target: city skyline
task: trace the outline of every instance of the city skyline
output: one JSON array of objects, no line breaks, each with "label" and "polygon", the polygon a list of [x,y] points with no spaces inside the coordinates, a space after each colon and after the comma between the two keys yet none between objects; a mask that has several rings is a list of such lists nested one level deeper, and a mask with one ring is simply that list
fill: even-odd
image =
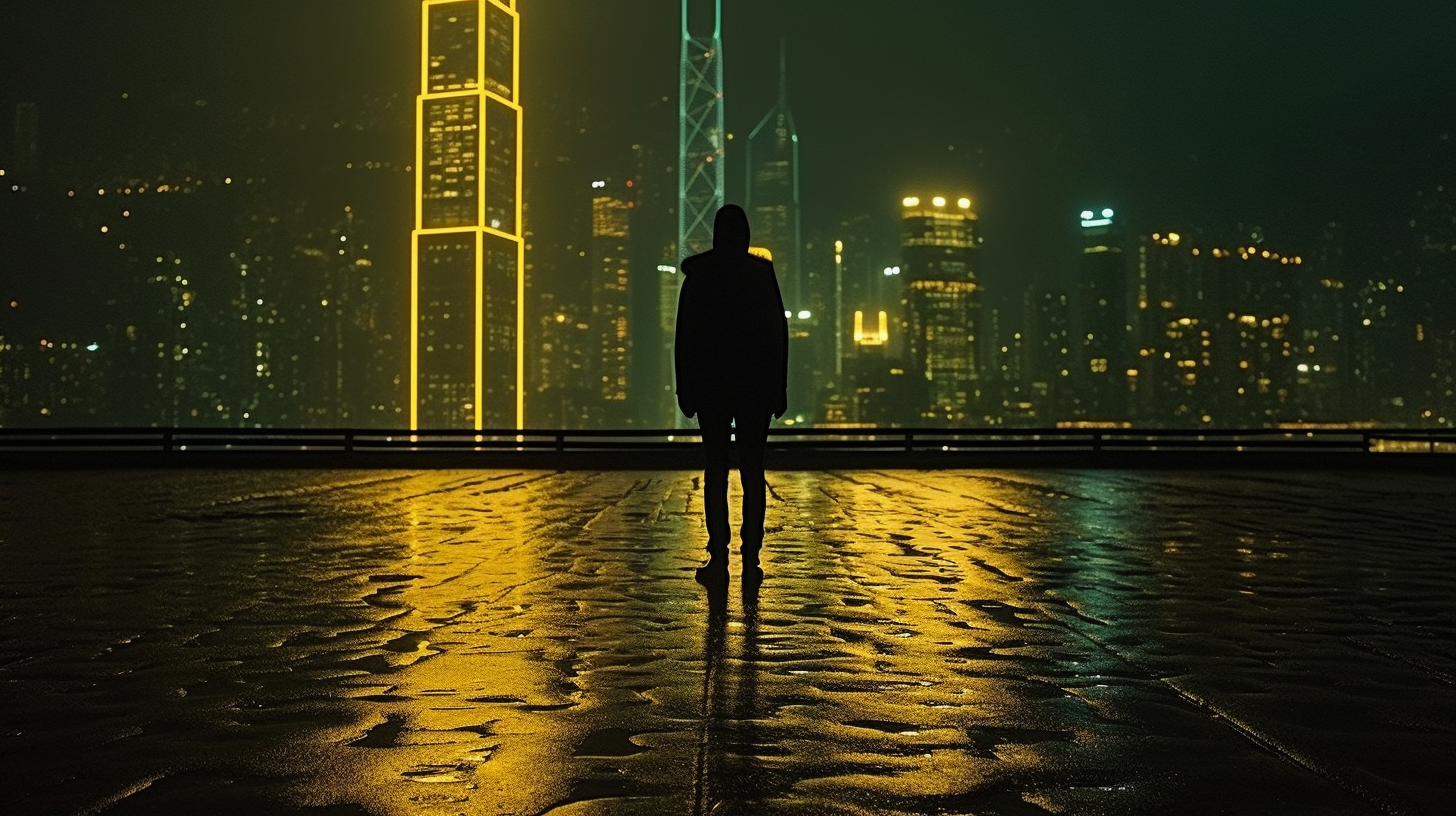
[{"label": "city skyline", "polygon": [[[904,51],[907,38],[932,47],[952,29],[964,44],[960,62],[973,66],[982,53],[970,47],[989,36],[972,22],[1001,19],[1001,32],[1021,30],[983,4],[916,3],[879,31],[849,30],[842,20],[812,17],[802,7],[772,13],[756,2],[734,3],[725,10],[723,40],[715,40],[707,65],[725,91],[706,109],[706,164],[717,178],[707,199],[752,200],[750,184],[773,181],[779,200],[764,208],[762,232],[793,286],[808,290],[793,310],[799,422],[846,416],[850,383],[842,377],[852,313],[888,310],[894,322],[877,354],[895,353],[930,382],[935,404],[898,411],[899,423],[944,416],[950,422],[1001,422],[1016,416],[1110,421],[1137,407],[1136,394],[1121,395],[1125,373],[1128,389],[1147,395],[1131,353],[1152,354],[1163,330],[1152,321],[1164,301],[1149,297],[1149,238],[1182,232],[1190,243],[1241,256],[1270,250],[1319,258],[1319,268],[1357,300],[1337,295],[1335,312],[1304,297],[1304,284],[1243,282],[1239,293],[1222,284],[1196,289],[1229,306],[1227,317],[1205,308],[1163,316],[1198,321],[1207,343],[1218,337],[1219,365],[1237,344],[1287,342],[1281,328],[1268,337],[1227,333],[1220,320],[1260,319],[1245,306],[1256,303],[1281,327],[1320,312],[1321,325],[1297,328],[1331,336],[1340,320],[1363,313],[1389,340],[1341,353],[1362,355],[1358,370],[1388,369],[1375,379],[1414,376],[1424,369],[1389,362],[1408,335],[1420,341],[1429,333],[1434,358],[1445,366],[1447,325],[1388,297],[1408,284],[1423,295],[1447,292],[1449,271],[1431,254],[1450,243],[1440,224],[1451,202],[1440,180],[1444,110],[1407,105],[1413,94],[1442,75],[1431,70],[1385,91],[1380,103],[1401,113],[1392,120],[1361,124],[1350,113],[1360,97],[1353,85],[1344,117],[1310,124],[1272,113],[1251,101],[1229,114],[1208,87],[1195,96],[1215,113],[1205,132],[1188,139],[1184,97],[1155,97],[1147,108],[1128,108],[1126,98],[1141,86],[1113,79],[1131,57],[1120,53],[1094,78],[1058,74],[1078,51],[1048,57],[1047,72],[1035,78],[1007,71],[1019,58],[1006,57],[993,72],[961,84],[944,68],[948,50],[926,47],[914,59],[886,62],[886,55]],[[219,274],[222,246],[180,251],[166,233],[154,233],[158,263],[188,256],[173,278],[146,278],[164,283],[177,311],[198,316],[163,320],[149,333],[124,324],[143,313],[113,297],[106,307],[118,322],[106,330],[108,354],[122,333],[137,354],[149,341],[176,370],[161,376],[172,394],[171,421],[212,416],[224,421],[271,415],[231,385],[208,386],[207,405],[185,409],[178,401],[202,376],[224,380],[237,359],[230,349],[246,347],[258,360],[259,380],[287,370],[292,396],[314,401],[301,413],[311,422],[365,415],[350,400],[367,402],[374,422],[386,421],[398,397],[377,390],[392,364],[388,353],[370,370],[359,367],[360,350],[376,340],[409,333],[406,401],[409,426],[464,424],[507,428],[525,421],[522,407],[530,387],[572,390],[579,386],[561,377],[571,367],[624,387],[596,390],[611,400],[640,400],[631,380],[654,392],[661,387],[652,354],[660,352],[660,330],[647,342],[635,332],[662,326],[670,302],[663,271],[682,255],[672,226],[680,168],[664,159],[673,143],[689,148],[674,112],[678,99],[646,95],[676,75],[685,106],[695,86],[683,82],[695,65],[660,60],[672,43],[689,44],[676,10],[660,3],[615,4],[609,21],[592,13],[564,16],[562,6],[544,0],[523,11],[532,22],[520,32],[521,77],[491,88],[433,86],[432,65],[450,62],[425,43],[439,33],[428,27],[415,41],[409,72],[418,75],[422,53],[427,58],[413,155],[396,141],[406,103],[393,84],[366,79],[383,61],[341,79],[331,54],[341,46],[333,38],[351,26],[365,30],[399,10],[360,2],[347,22],[318,29],[321,19],[300,14],[278,43],[311,30],[304,87],[328,80],[359,95],[310,96],[263,82],[264,71],[250,91],[257,101],[245,103],[235,80],[216,80],[227,61],[203,62],[195,77],[152,76],[120,64],[101,84],[130,88],[104,100],[107,88],[18,101],[8,165],[13,212],[37,200],[39,213],[54,208],[57,225],[107,217],[106,192],[128,196],[149,187],[203,195],[221,213],[230,208],[261,224],[259,208],[291,205],[257,196],[293,197],[298,227],[311,237],[302,243],[284,228],[248,230],[228,256],[230,283]],[[1034,356],[1023,335],[1046,316],[1032,316],[1028,292],[1057,290],[1076,296],[1065,304],[1073,333],[1068,370],[1118,380],[1110,396],[1084,382],[1067,413],[1048,412],[1051,387],[1027,361]],[[911,256],[894,202],[950,200],[969,212],[974,201],[973,269],[929,278]],[[473,375],[425,374],[417,351],[426,336],[473,312],[472,328],[439,348],[474,352]],[[411,322],[397,327],[399,297],[420,302],[420,269],[434,269],[446,255],[475,270],[473,292],[429,289],[423,308],[410,307]],[[1066,120],[1048,130],[995,129],[991,122],[1042,111],[1049,102],[1033,94],[1023,99],[1012,92],[1030,81],[1055,84]],[[925,324],[921,289],[971,284],[966,316]],[[389,232],[401,204],[384,196],[404,181],[417,187],[414,250]],[[590,192],[601,178],[626,184],[616,226],[600,235],[599,203]],[[229,38],[246,38],[273,10],[267,3],[243,16],[237,6],[207,18],[214,27],[230,23]],[[99,226],[105,244],[131,256],[126,275],[139,275],[148,259],[126,238],[132,227]],[[1300,71],[1267,74],[1261,93],[1304,87],[1301,104],[1315,105],[1330,89],[1300,84]],[[6,283],[27,310],[53,300],[50,309],[66,306],[39,280]],[[417,420],[419,382],[435,382],[423,391],[465,389],[447,400],[457,407]],[[97,282],[86,270],[107,268],[87,255],[58,269],[59,279],[72,279],[86,300]],[[1224,139],[1228,164],[1210,169],[1198,152],[1188,162],[1158,162],[1168,150],[1194,151]],[[1162,130],[1084,156],[1084,147],[1138,121]],[[632,412],[589,410],[578,396],[565,396],[559,422],[567,417],[616,416],[614,423],[638,421]],[[1177,21],[1118,18],[1125,25],[1105,32],[1104,46]],[[90,131],[73,123],[103,111],[117,134],[85,147]],[[766,173],[750,147],[756,135],[776,137],[775,169]],[[873,34],[881,47],[860,57],[826,57],[826,43],[844,49]],[[1047,44],[1076,22],[1081,11],[1059,9],[1042,33]],[[1253,33],[1239,41],[1196,41],[1191,49],[1216,46],[1234,54],[1262,45]],[[268,325],[231,338],[207,331],[210,322]],[[1355,221],[1323,221],[1319,212],[1364,205],[1369,213]],[[1369,161],[1331,163],[1331,156],[1363,139]],[[494,0],[424,3],[424,8],[505,8]],[[213,191],[237,175],[247,193],[214,202]],[[266,233],[292,260],[256,253],[251,246]],[[1194,186],[1179,174],[1197,164],[1221,182]],[[261,148],[290,154],[289,133],[316,148],[285,160]],[[612,71],[578,70],[593,63],[596,51],[610,46]],[[66,187],[91,203],[54,203],[47,197]],[[1268,370],[1247,383],[1261,393],[1283,375]],[[810,16],[826,25],[816,38],[794,36]],[[1167,45],[1139,41],[1138,59],[1153,60]],[[34,82],[22,72],[4,86],[10,97]],[[467,63],[490,64],[483,41],[464,49],[475,55]],[[1320,194],[1320,184],[1338,184],[1350,192],[1337,200]],[[1279,409],[1266,407],[1243,421],[1277,421]],[[1204,280],[1211,273],[1201,260],[1180,273]],[[206,96],[189,97],[190,85],[214,76]],[[335,199],[343,206],[327,216],[310,200]],[[523,131],[516,93],[533,99]],[[1169,71],[1158,82],[1197,74],[1188,64]],[[1366,38],[1372,46],[1401,26],[1378,27]],[[635,49],[636,38],[668,32],[650,48]],[[580,326],[597,339],[583,344],[564,329]],[[1315,42],[1285,47],[1306,56],[1321,53]],[[400,265],[414,263],[408,285],[400,292]],[[1392,392],[1378,398],[1401,410],[1405,396]],[[939,150],[925,139],[944,139],[948,129],[957,141]],[[839,100],[844,93],[861,102],[851,115]],[[1077,191],[1088,179],[1106,179],[1086,196]],[[917,339],[937,343],[932,365]],[[1351,21],[1336,14],[1310,32]],[[561,336],[531,335],[556,321]],[[510,398],[515,410],[487,408],[496,399]],[[1402,54],[1407,64],[1426,52],[1414,46]],[[347,246],[336,263],[328,238]],[[1282,142],[1303,146],[1290,153],[1269,150]],[[1393,162],[1403,171],[1370,181]],[[607,305],[601,281],[616,280]],[[21,23],[44,19],[32,10],[21,15]],[[295,346],[309,337],[312,350],[306,356]],[[61,326],[54,313],[40,319],[47,326]],[[1309,140],[1309,127],[1321,127],[1321,139]],[[1092,235],[1115,224],[1116,236]],[[177,214],[200,216],[201,210],[183,207]],[[1240,197],[1220,185],[1235,180]],[[601,24],[582,40],[583,26]],[[537,25],[549,35],[532,40]],[[826,175],[829,162],[845,169]]]}]

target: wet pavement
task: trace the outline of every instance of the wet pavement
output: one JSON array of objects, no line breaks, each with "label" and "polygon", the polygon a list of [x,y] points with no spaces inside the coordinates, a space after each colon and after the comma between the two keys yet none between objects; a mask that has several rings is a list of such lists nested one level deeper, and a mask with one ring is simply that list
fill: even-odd
[{"label": "wet pavement", "polygon": [[14,814],[236,813],[517,814],[1410,814],[1449,813],[1456,742],[1456,477],[1432,474],[995,471],[773,472],[765,581],[755,594],[734,580],[719,594],[692,581],[704,541],[694,473],[597,472],[0,472],[0,806]]}]

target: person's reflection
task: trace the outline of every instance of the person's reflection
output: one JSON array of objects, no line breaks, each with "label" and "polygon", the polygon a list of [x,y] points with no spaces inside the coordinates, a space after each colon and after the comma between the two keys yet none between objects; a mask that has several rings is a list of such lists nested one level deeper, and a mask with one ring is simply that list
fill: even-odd
[{"label": "person's reflection", "polygon": [[760,653],[758,638],[759,629],[758,582],[746,578],[743,582],[743,616],[742,645],[738,665],[737,688],[732,715],[739,732],[734,747],[734,772],[730,774],[734,779],[740,802],[757,803],[764,795],[764,781],[759,759],[758,680]]},{"label": "person's reflection", "polygon": [[722,798],[718,795],[719,781],[714,769],[720,766],[724,738],[721,717],[724,679],[723,675],[727,617],[727,586],[720,582],[707,583],[708,623],[705,640],[704,678],[700,715],[699,740],[695,783],[694,814],[704,814],[716,809],[717,803]]},{"label": "person's reflection", "polygon": [[727,587],[718,582],[707,586],[708,624],[705,640],[705,664],[694,803],[694,814],[716,813],[738,805],[752,804],[761,798],[762,782],[758,759],[757,696],[757,676],[760,653],[758,642],[758,583],[745,582],[743,592],[743,642],[738,661],[732,660],[728,648]]}]

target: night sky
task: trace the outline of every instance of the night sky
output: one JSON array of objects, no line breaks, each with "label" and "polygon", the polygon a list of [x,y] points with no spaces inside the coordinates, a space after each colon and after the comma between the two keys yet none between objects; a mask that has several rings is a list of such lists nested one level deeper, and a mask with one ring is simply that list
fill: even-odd
[{"label": "night sky", "polygon": [[[1086,206],[1113,206],[1137,228],[1203,226],[1232,238],[1238,225],[1261,225],[1272,244],[1303,251],[1324,222],[1393,218],[1430,168],[1410,161],[1419,146],[1452,127],[1456,96],[1456,4],[1442,0],[1377,5],[1340,0],[1324,3],[986,2],[919,0],[877,6],[821,0],[727,0],[724,24],[728,129],[743,138],[774,101],[779,39],[787,41],[791,103],[801,136],[806,234],[833,239],[836,224],[861,213],[880,217],[891,253],[896,203],[908,192],[971,194],[982,217],[987,283],[996,288],[1072,265],[1076,214]],[[78,150],[106,133],[95,104],[124,92],[191,95],[296,108],[365,93],[413,95],[417,91],[418,10],[410,0],[237,0],[233,2],[86,0],[8,6],[0,46],[0,105],[28,99],[40,105],[45,150]],[[590,109],[595,143],[609,156],[638,141],[675,154],[678,4],[672,0],[522,0],[524,93],[529,136],[553,130],[549,110]],[[742,163],[730,168],[730,194],[741,189]]]}]

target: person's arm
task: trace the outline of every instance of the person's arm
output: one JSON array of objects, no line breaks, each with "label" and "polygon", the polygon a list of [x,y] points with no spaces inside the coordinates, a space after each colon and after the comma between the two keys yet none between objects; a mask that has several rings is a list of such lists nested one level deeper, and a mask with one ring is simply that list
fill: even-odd
[{"label": "person's arm", "polygon": [[773,411],[774,418],[782,417],[787,411],[788,347],[788,322],[776,274],[770,262],[768,269],[768,277],[773,293],[773,302],[775,310],[769,325],[774,327],[771,333],[772,353],[769,358],[775,361],[776,369],[772,374],[774,406]]},{"label": "person's arm", "polygon": [[679,408],[686,417],[694,417],[698,412],[701,390],[699,386],[701,358],[697,342],[701,324],[695,305],[695,287],[690,278],[685,280],[680,288],[673,347],[676,394]]}]

